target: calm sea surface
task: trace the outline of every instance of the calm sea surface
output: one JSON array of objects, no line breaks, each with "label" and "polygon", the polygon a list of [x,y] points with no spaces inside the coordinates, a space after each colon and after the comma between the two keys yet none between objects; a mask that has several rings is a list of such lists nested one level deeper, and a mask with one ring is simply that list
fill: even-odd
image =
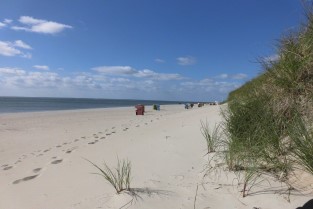
[{"label": "calm sea surface", "polygon": [[27,112],[42,111],[65,110],[80,109],[99,108],[120,107],[133,106],[139,104],[149,105],[156,104],[177,104],[181,102],[167,101],[163,101],[141,100],[128,100],[106,99],[93,99],[71,98],[45,98],[33,97],[35,98],[29,97],[0,97],[0,113],[6,113]]}]

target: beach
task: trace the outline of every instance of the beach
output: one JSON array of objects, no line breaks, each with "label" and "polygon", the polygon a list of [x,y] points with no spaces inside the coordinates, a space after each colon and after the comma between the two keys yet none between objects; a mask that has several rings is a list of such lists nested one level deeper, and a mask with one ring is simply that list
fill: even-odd
[{"label": "beach", "polygon": [[[301,187],[301,191],[292,192],[290,197],[286,191],[286,186],[269,178],[265,181],[255,186],[247,197],[243,198],[240,189],[236,183],[236,175],[222,170],[212,173],[203,179],[205,166],[208,162],[206,143],[200,131],[201,121],[207,121],[211,127],[223,121],[220,109],[227,108],[222,105],[198,107],[186,110],[183,105],[162,105],[160,111],[153,110],[151,106],[147,106],[145,115],[135,115],[135,107],[129,107],[41,112],[0,114],[0,209],[56,209],[123,208],[140,208],[144,209],[177,208],[208,208],[225,209],[234,208],[245,209],[258,208],[267,209],[276,208],[293,209],[302,205],[312,197],[311,188],[313,183],[311,179],[304,184],[310,188]],[[93,174],[99,172],[89,161],[101,167],[105,161],[110,167],[115,167],[118,159],[128,159],[132,166],[132,175],[131,187],[135,193],[132,195],[126,193],[116,194],[114,188],[105,181],[101,176]]]}]

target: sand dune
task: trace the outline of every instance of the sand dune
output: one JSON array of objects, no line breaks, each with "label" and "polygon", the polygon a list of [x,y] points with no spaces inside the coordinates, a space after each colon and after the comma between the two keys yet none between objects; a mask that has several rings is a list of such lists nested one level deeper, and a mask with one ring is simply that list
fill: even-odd
[{"label": "sand dune", "polygon": [[[7,209],[66,209],[73,208],[77,209],[98,208],[140,208],[144,209],[177,208],[260,208],[264,209],[277,208],[292,209],[302,205],[313,196],[308,188],[300,192],[294,191],[290,197],[291,203],[287,201],[287,195],[285,186],[270,179],[257,185],[245,199],[241,197],[240,189],[237,185],[233,174],[222,171],[211,174],[203,179],[203,168],[207,162],[206,145],[200,131],[200,120],[207,120],[211,126],[222,121],[220,110],[221,106],[208,106],[186,110],[180,105],[161,106],[161,111],[154,111],[148,106],[145,116],[136,116],[133,108],[121,108],[65,111],[34,113],[24,113],[0,115],[0,194],[1,198],[0,208]],[[116,166],[117,157],[121,159],[128,158],[132,164],[132,182],[133,194],[124,193],[117,195],[112,187],[99,176],[91,174],[97,171],[86,159],[100,166],[104,161],[111,166]],[[271,187],[266,183],[271,181]]]}]

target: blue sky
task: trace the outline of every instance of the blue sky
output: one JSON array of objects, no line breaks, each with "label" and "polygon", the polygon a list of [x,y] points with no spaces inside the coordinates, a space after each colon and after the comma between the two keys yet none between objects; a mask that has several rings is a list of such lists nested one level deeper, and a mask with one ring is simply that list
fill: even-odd
[{"label": "blue sky", "polygon": [[275,57],[275,48],[278,39],[289,31],[297,29],[304,21],[303,8],[299,0],[139,0],[30,0],[0,0],[0,96],[33,96],[132,99],[183,100],[201,101],[225,100],[228,93],[259,74],[263,70],[257,60],[261,57],[270,59]]}]

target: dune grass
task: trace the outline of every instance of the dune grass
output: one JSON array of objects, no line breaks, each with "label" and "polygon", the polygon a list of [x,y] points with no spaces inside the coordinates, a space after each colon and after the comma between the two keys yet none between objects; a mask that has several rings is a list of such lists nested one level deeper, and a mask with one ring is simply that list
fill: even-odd
[{"label": "dune grass", "polygon": [[312,128],[309,128],[301,118],[297,118],[289,129],[289,135],[291,139],[291,140],[294,144],[293,148],[292,153],[296,160],[298,164],[302,165],[307,171],[313,175],[313,132]]},{"label": "dune grass", "polygon": [[217,147],[221,137],[220,129],[220,125],[219,124],[215,124],[212,130],[210,130],[209,124],[206,119],[206,122],[200,121],[201,125],[201,127],[200,129],[202,134],[206,141],[207,145],[207,154],[213,152],[215,152],[216,147]]},{"label": "dune grass", "polygon": [[307,15],[307,21],[296,31],[291,32],[281,38],[277,45],[277,52],[275,60],[262,59],[260,64],[264,67],[264,72],[256,78],[248,82],[244,85],[229,94],[228,101],[228,109],[223,114],[225,121],[223,128],[228,138],[224,141],[225,148],[224,158],[230,171],[244,173],[243,184],[243,196],[246,196],[246,189],[249,183],[254,182],[256,178],[259,178],[261,173],[269,174],[275,177],[279,180],[288,184],[288,179],[295,169],[302,168],[313,175],[313,59],[313,9]]},{"label": "dune grass", "polygon": [[117,167],[115,168],[111,168],[105,163],[104,162],[104,167],[102,168],[92,162],[88,160],[87,161],[91,163],[99,172],[100,173],[93,173],[101,176],[112,186],[113,186],[117,193],[118,194],[119,194],[123,191],[128,191],[130,190],[131,176],[131,163],[128,159],[122,161],[118,159]]}]

